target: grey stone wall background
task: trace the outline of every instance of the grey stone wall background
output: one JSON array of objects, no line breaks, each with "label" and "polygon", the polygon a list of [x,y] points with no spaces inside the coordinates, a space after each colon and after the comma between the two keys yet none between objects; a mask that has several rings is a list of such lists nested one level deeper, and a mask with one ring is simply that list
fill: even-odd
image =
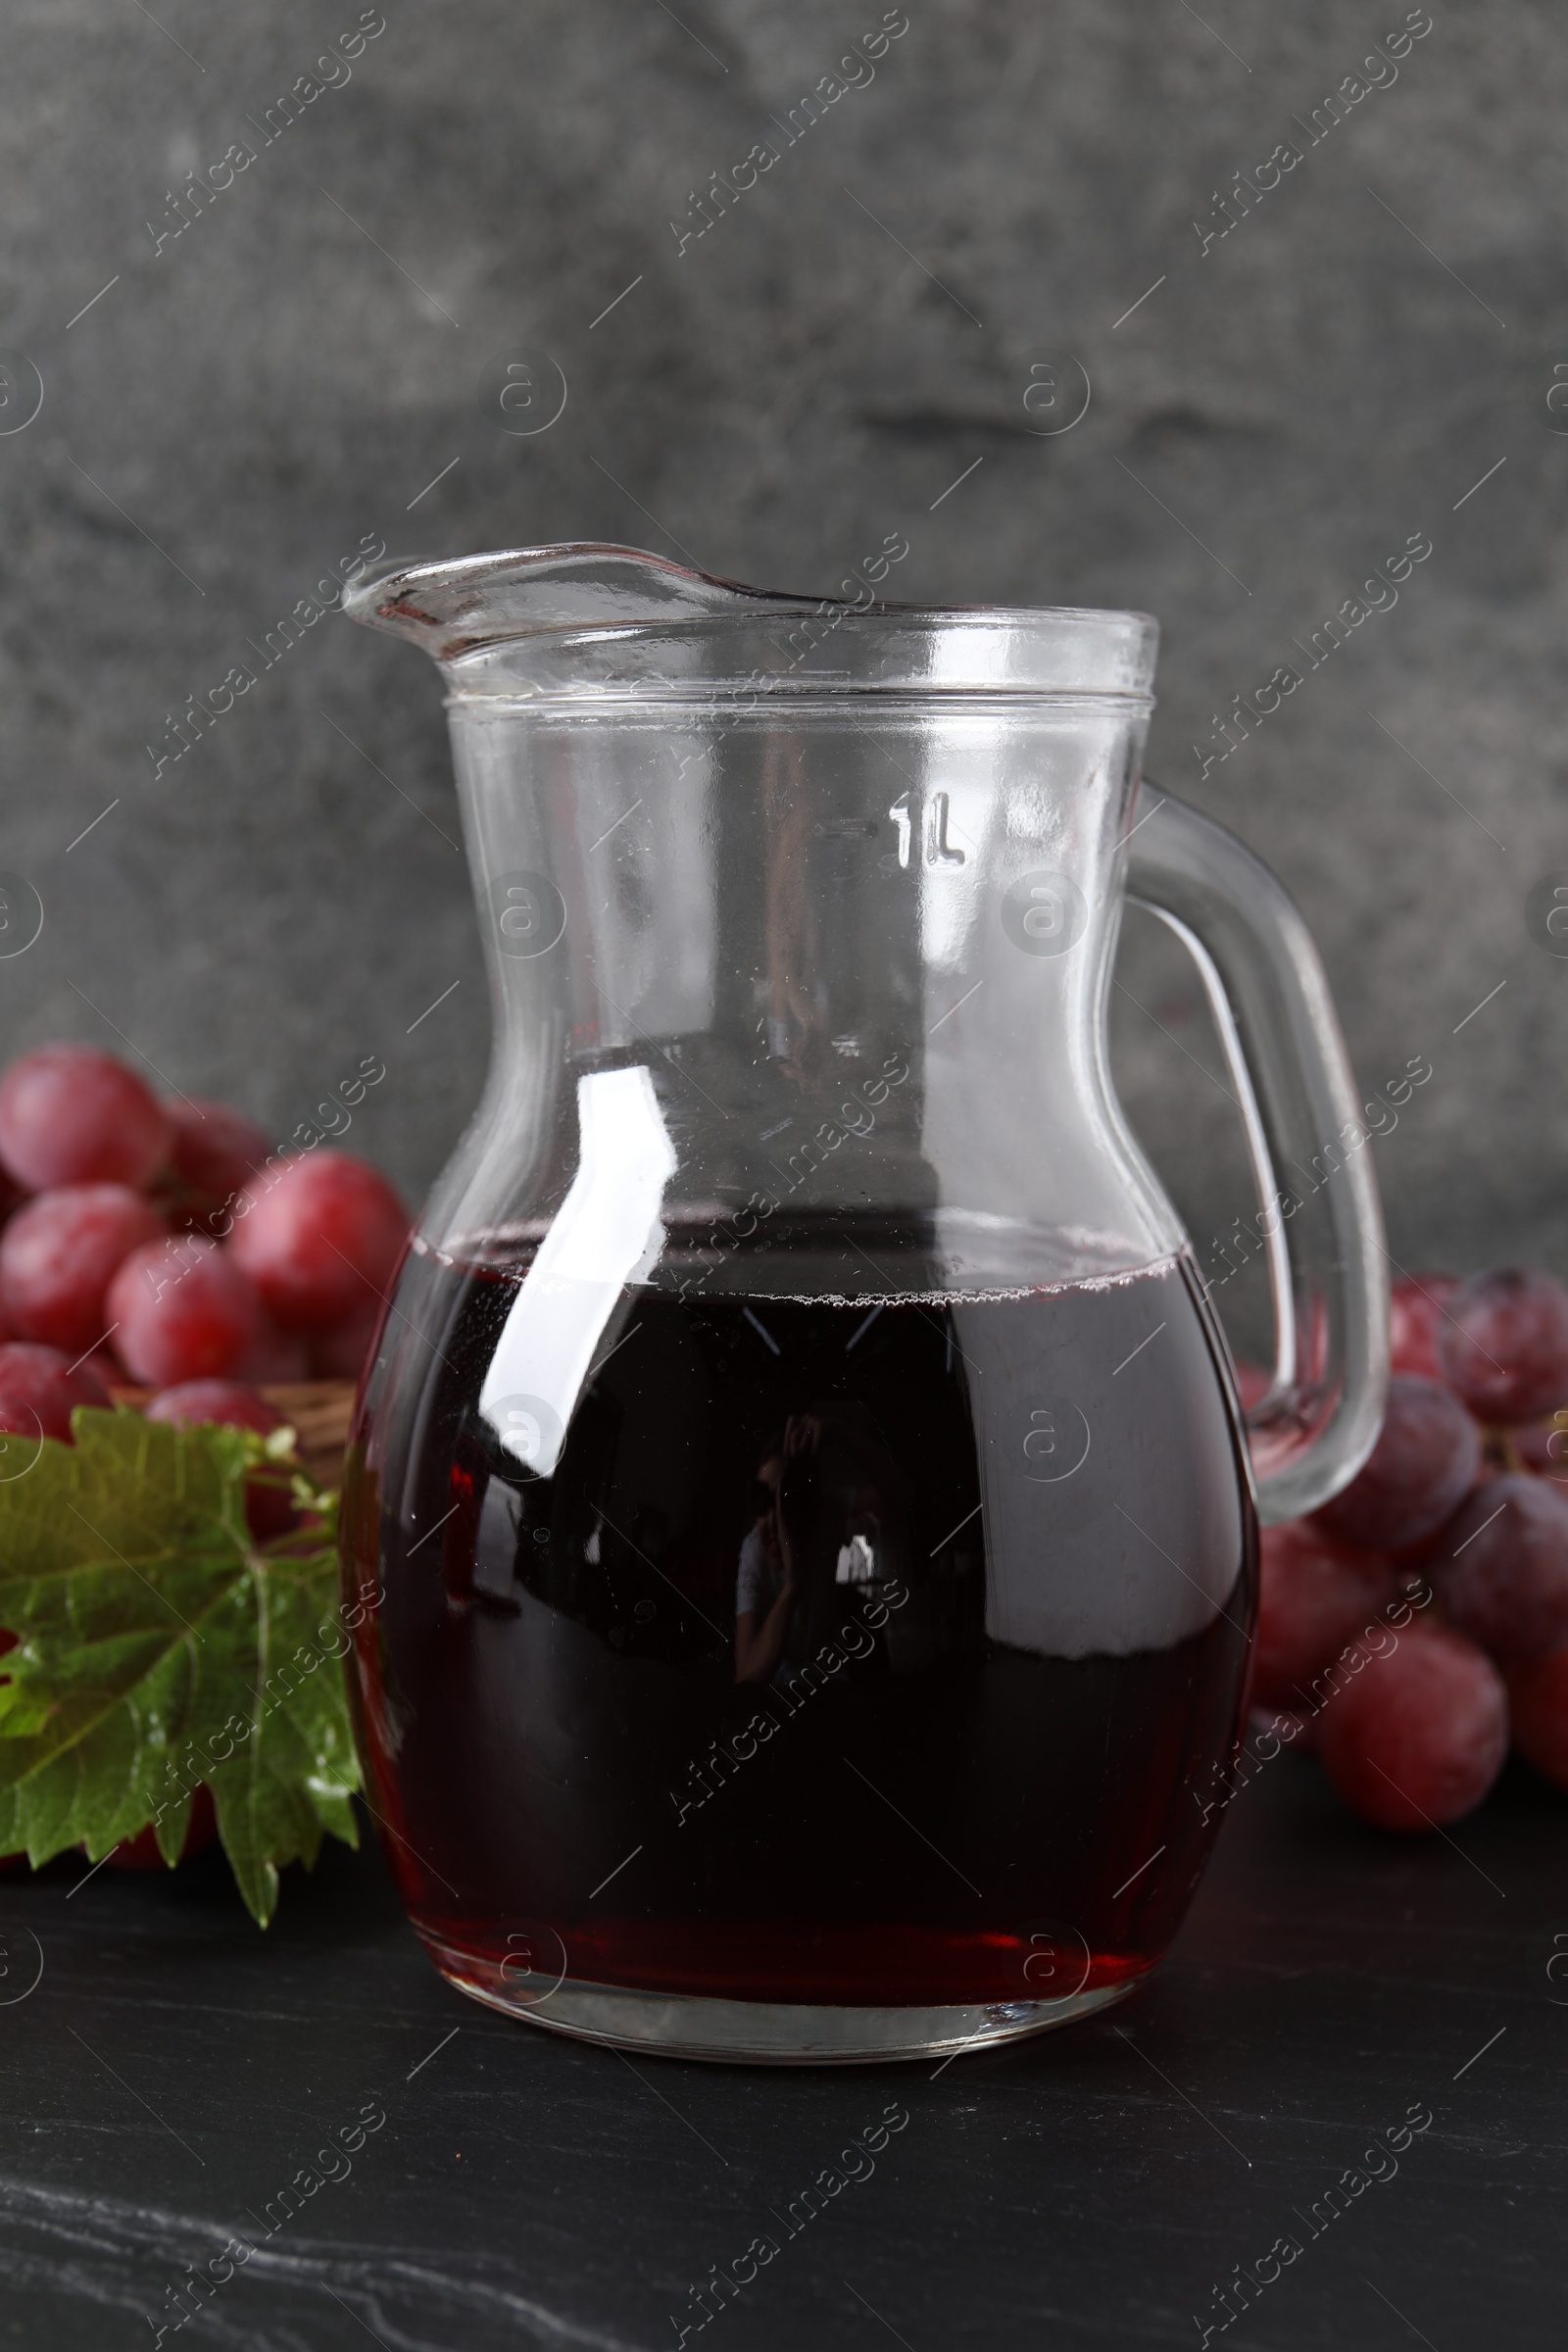
[{"label": "grey stone wall background", "polygon": [[[823,593],[890,529],[908,535],[905,598],[1144,606],[1166,629],[1150,771],[1242,833],[1288,880],[1322,943],[1359,1073],[1373,1085],[1421,1054],[1435,1073],[1376,1152],[1396,1257],[1405,1264],[1539,1256],[1568,1272],[1561,1024],[1568,970],[1527,929],[1529,892],[1567,861],[1562,507],[1568,453],[1545,397],[1568,339],[1563,273],[1568,35],[1545,0],[1433,1],[1431,29],[1330,127],[1312,113],[1406,17],[1399,0],[1338,0],[1291,15],[1257,1],[908,0],[908,31],[699,240],[691,193],[735,166],[884,14],[875,1],[384,0],[384,26],[284,130],[267,113],[361,17],[356,5],[10,0],[1,153],[0,344],[39,371],[41,410],[0,440],[0,861],[41,894],[43,934],[0,968],[4,1050],[62,1034],[128,1044],[172,1085],[233,1097],[282,1137],[366,1052],[389,1065],[353,1137],[417,1197],[447,1153],[477,1093],[487,1039],[435,674],[407,651],[324,618],[182,759],[154,772],[169,714],[209,690],[368,533],[410,555],[585,536],[641,543],[729,575]],[[1130,922],[1115,1042],[1130,1105],[1201,1242],[1246,1197],[1199,990],[1173,952]],[[1212,715],[1258,686],[1413,533],[1432,556],[1222,761]],[[485,361],[519,344],[548,349],[570,384],[560,422],[534,439],[495,431],[480,405]],[[1088,415],[1058,438],[1027,431],[1020,390],[1040,347],[1075,354],[1094,386]],[[239,143],[256,159],[175,237],[170,196]],[[1301,157],[1268,193],[1256,176],[1283,140]],[[6,417],[24,414],[30,376],[16,361]]]}]

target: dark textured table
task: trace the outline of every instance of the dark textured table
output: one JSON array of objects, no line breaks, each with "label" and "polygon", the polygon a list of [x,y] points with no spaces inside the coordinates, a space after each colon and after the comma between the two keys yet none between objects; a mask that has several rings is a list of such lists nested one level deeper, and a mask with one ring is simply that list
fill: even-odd
[{"label": "dark textured table", "polygon": [[[6,2081],[0,2181],[0,2341],[64,2352],[148,2345],[195,2302],[183,2340],[280,2352],[309,2348],[674,2347],[678,2340],[750,2347],[1200,2345],[1385,2347],[1555,2346],[1562,2341],[1568,2168],[1568,1803],[1519,1773],[1450,1839],[1392,1840],[1345,1817],[1308,1762],[1283,1756],[1235,1799],[1214,1866],[1175,1952],[1153,1984],[1101,2020],[950,2065],[790,2072],[626,2058],[509,2023],[444,1988],[406,1927],[377,1856],[331,1849],[312,1879],[290,1872],[275,1927],[255,1931],[214,1854],[168,1880],[59,1872],[0,1886]],[[704,2328],[698,2289],[762,2237],[779,2249]],[[858,2175],[802,2224],[799,2192],[824,2171]],[[906,2118],[874,2158],[840,2155],[890,2110]]]}]

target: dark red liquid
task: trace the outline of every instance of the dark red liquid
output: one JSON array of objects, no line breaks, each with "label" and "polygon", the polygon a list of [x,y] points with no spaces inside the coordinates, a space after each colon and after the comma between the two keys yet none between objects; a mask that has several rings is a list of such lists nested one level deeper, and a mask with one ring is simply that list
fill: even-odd
[{"label": "dark red liquid", "polygon": [[[356,1434],[345,1504],[345,1578],[373,1602],[357,1638],[360,1713],[371,1799],[410,1914],[445,1963],[506,1996],[538,1997],[563,1971],[574,1982],[775,2002],[939,2005],[1046,2000],[1127,1981],[1157,1958],[1181,1920],[1218,1822],[1202,1816],[1237,1728],[1252,1601],[1255,1540],[1229,1383],[1205,1312],[1184,1268],[985,1298],[808,1303],[823,1260],[705,1260],[683,1297],[678,1247],[645,1287],[622,1294],[556,1453],[527,1421],[510,1451],[479,1397],[529,1260],[459,1267],[412,1256]],[[736,1575],[769,1441],[794,1423],[796,1438],[764,1554],[796,1564],[779,1666],[768,1680],[736,1685]]]}]

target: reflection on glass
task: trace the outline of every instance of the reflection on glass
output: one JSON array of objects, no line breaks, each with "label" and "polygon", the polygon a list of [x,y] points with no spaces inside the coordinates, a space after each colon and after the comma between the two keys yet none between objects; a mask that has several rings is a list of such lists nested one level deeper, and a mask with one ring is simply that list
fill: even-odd
[{"label": "reflection on glass", "polygon": [[524,1277],[484,1379],[478,1408],[510,1454],[540,1476],[551,1476],[586,1373],[626,1286],[657,1255],[665,1236],[658,1218],[664,1189],[677,1163],[648,1070],[641,1066],[584,1074],[577,1083],[580,1162],[569,1191]]}]

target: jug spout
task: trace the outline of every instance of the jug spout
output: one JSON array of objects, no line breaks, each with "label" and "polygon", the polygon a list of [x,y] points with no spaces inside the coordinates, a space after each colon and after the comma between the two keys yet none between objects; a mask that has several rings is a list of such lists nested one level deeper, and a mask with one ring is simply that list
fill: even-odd
[{"label": "jug spout", "polygon": [[761,604],[787,608],[810,601],[755,589],[692,570],[650,553],[608,543],[586,542],[495,552],[457,561],[382,564],[366,574],[342,602],[350,617],[416,643],[438,660],[449,660],[504,639],[524,639],[564,631],[634,628],[677,621],[699,621]]}]

